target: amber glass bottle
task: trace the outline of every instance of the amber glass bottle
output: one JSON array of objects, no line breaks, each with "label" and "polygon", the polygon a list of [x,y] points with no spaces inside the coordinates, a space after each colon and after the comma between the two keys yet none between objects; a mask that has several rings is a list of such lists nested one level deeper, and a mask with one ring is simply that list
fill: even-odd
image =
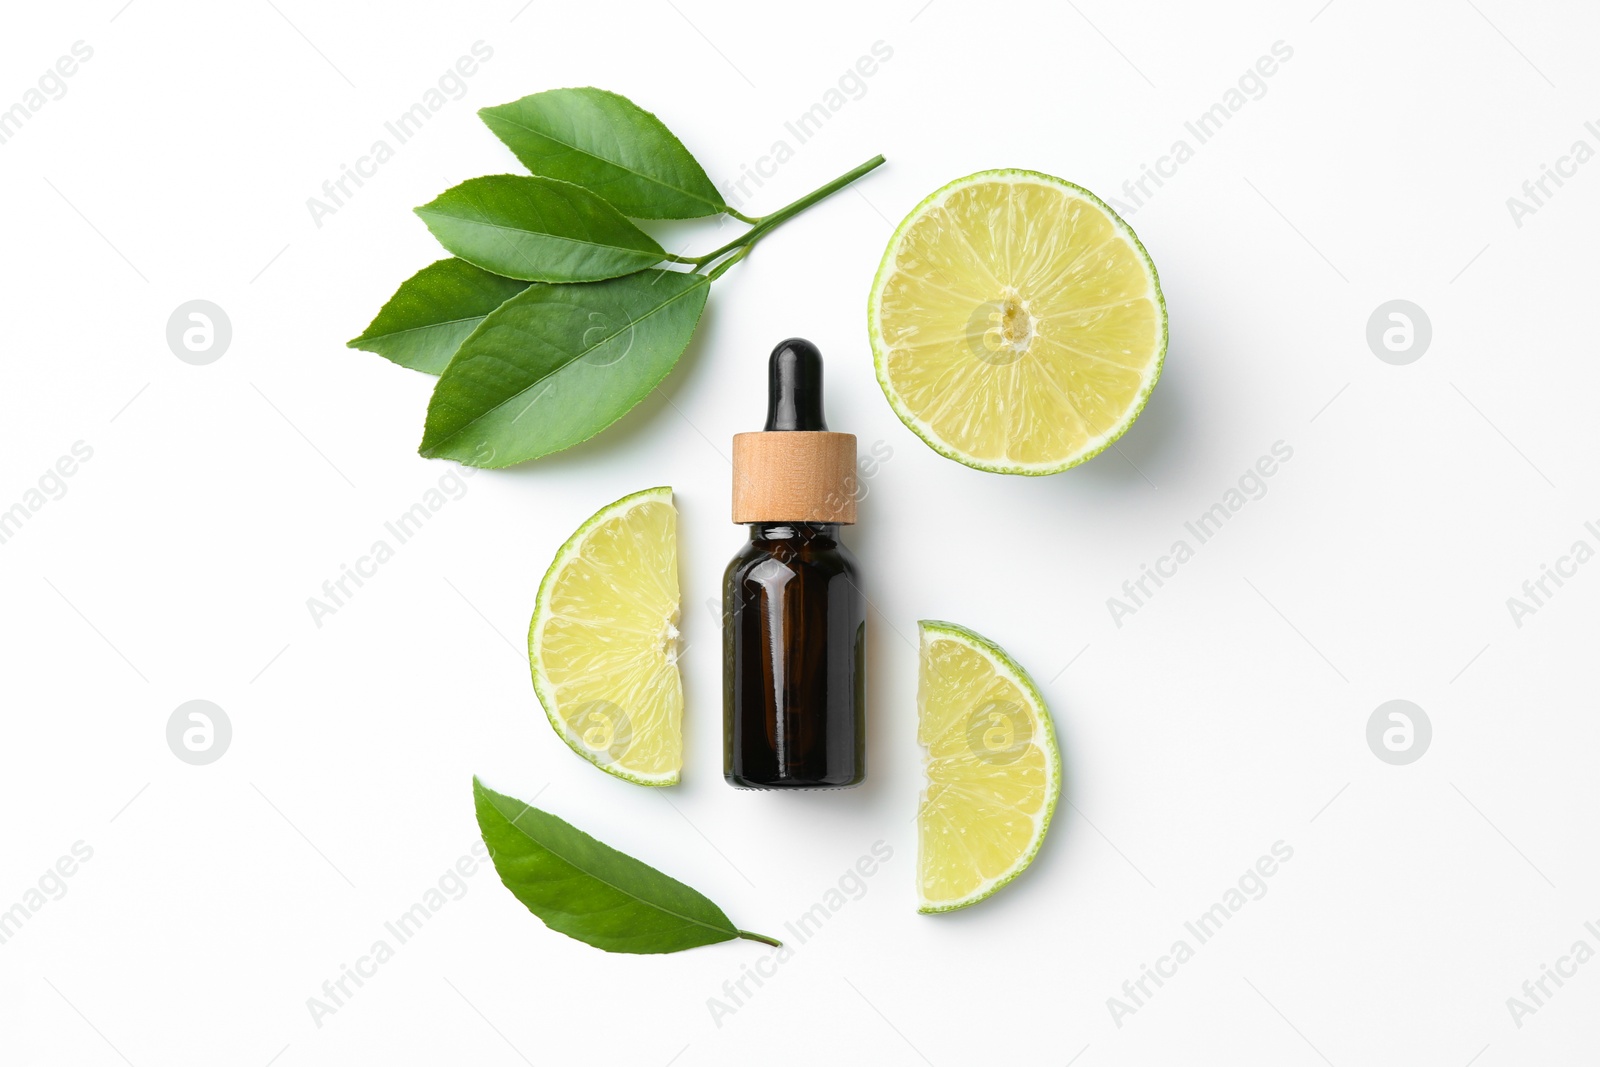
[{"label": "amber glass bottle", "polygon": [[857,785],[865,776],[864,655],[865,604],[854,558],[839,540],[840,527],[856,521],[855,438],[827,431],[822,413],[822,358],[815,346],[796,337],[776,347],[769,363],[769,411],[764,431],[737,435],[734,444],[734,522],[749,525],[750,541],[731,561],[724,579],[724,728],[725,776],[732,785],[748,788],[833,788]]}]

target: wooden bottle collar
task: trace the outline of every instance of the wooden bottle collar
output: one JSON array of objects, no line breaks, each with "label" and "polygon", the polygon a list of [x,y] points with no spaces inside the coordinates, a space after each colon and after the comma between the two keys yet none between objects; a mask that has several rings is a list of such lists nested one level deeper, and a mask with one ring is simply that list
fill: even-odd
[{"label": "wooden bottle collar", "polygon": [[856,437],[849,433],[793,430],[739,433],[733,439],[733,471],[732,522],[742,524],[765,522],[855,523],[857,515],[856,492]]}]

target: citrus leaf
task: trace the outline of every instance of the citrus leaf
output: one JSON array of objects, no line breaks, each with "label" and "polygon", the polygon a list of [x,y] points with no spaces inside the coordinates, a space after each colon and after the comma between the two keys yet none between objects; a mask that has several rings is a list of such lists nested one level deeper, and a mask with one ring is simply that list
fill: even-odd
[{"label": "citrus leaf", "polygon": [[362,334],[346,344],[350,347],[377,353],[402,366],[436,375],[441,373],[461,343],[492,310],[527,287],[527,283],[502,277],[459,259],[451,258],[435,262],[405,280]]},{"label": "citrus leaf", "polygon": [[587,439],[621,417],[668,375],[690,340],[710,290],[708,276],[663,270],[649,270],[606,281],[579,285],[532,285],[491,312],[463,343],[440,378],[430,400],[420,454],[451,459],[476,466],[501,467],[546,455]]},{"label": "citrus leaf", "polygon": [[496,870],[504,884],[531,912],[552,929],[605,951],[631,953],[668,953],[734,939],[743,935],[716,904],[694,889],[633,858],[610,847],[555,816],[487,788],[475,776],[473,785],[477,820]]},{"label": "citrus leaf", "polygon": [[546,91],[478,111],[481,118],[531,172],[579,184],[597,192],[627,216],[649,219],[696,218],[724,211],[726,202],[689,151],[656,116],[617,94],[594,88],[566,88]]},{"label": "citrus leaf", "polygon": [[663,260],[663,248],[593,191],[545,176],[493,175],[467,180],[414,210],[444,247],[460,258],[505,277],[529,281],[566,283],[602,280],[638,271]]}]

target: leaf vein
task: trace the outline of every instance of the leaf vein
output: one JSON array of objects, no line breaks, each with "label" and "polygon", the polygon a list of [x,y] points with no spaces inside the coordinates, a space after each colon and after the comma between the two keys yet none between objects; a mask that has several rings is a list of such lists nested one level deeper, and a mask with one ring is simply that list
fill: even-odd
[{"label": "leaf vein", "polygon": [[642,180],[676,192],[720,211],[724,205],[708,199],[704,195],[688,189],[681,188],[661,179],[635,170],[616,160],[612,160],[554,136],[545,131],[529,126],[503,115],[495,116],[510,125],[590,158],[614,167]]}]

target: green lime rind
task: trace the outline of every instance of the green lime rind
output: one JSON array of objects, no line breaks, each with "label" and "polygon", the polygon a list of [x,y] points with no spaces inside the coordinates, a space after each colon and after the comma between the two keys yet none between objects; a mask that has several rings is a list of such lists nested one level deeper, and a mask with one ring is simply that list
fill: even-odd
[{"label": "green lime rind", "polygon": [[[1169,337],[1167,308],[1154,262],[1130,225],[1099,197],[1079,185],[1045,173],[1021,168],[1003,168],[977,172],[947,183],[923,199],[903,219],[891,237],[874,278],[868,302],[869,338],[873,351],[876,377],[893,411],[906,426],[938,454],[978,470],[993,473],[1032,476],[1051,475],[1077,466],[1100,454],[1125,433],[1142,412],[1163,370]],[[933,204],[961,187],[984,179],[1031,178],[1069,190],[1100,207],[1128,238],[1146,266],[1160,313],[1161,339],[1154,367],[1136,400],[1118,425],[1097,445],[1070,456],[1060,463],[1035,465],[1006,465],[987,462],[965,453],[940,440],[922,426],[889,383],[880,318],[883,286],[906,229]]]},{"label": "green lime rind", "polygon": [[582,524],[560,547],[540,583],[528,636],[529,659],[534,689],[550,723],[557,734],[574,752],[606,773],[636,784],[648,786],[672,786],[680,782],[681,769],[666,776],[650,777],[629,772],[612,763],[603,763],[571,730],[556,712],[557,702],[543,668],[542,659],[535,637],[541,624],[549,615],[549,600],[555,578],[569,558],[575,554],[588,533],[599,524],[639,504],[656,501],[672,504],[671,486],[659,486],[632,493],[601,508]]},{"label": "green lime rind", "polygon": [[1032,701],[1040,727],[1039,742],[1048,755],[1047,765],[1050,775],[1047,800],[1029,849],[1006,873],[990,885],[966,898],[948,903],[918,905],[918,913],[935,914],[964,909],[990,897],[1016,879],[1031,863],[1041,848],[1048,831],[1060,794],[1062,778],[1060,755],[1047,703],[1029,674],[998,644],[968,628],[954,623],[937,620],[918,620],[919,634],[924,642],[933,634],[961,642],[989,660],[1001,673],[1007,675]]}]

